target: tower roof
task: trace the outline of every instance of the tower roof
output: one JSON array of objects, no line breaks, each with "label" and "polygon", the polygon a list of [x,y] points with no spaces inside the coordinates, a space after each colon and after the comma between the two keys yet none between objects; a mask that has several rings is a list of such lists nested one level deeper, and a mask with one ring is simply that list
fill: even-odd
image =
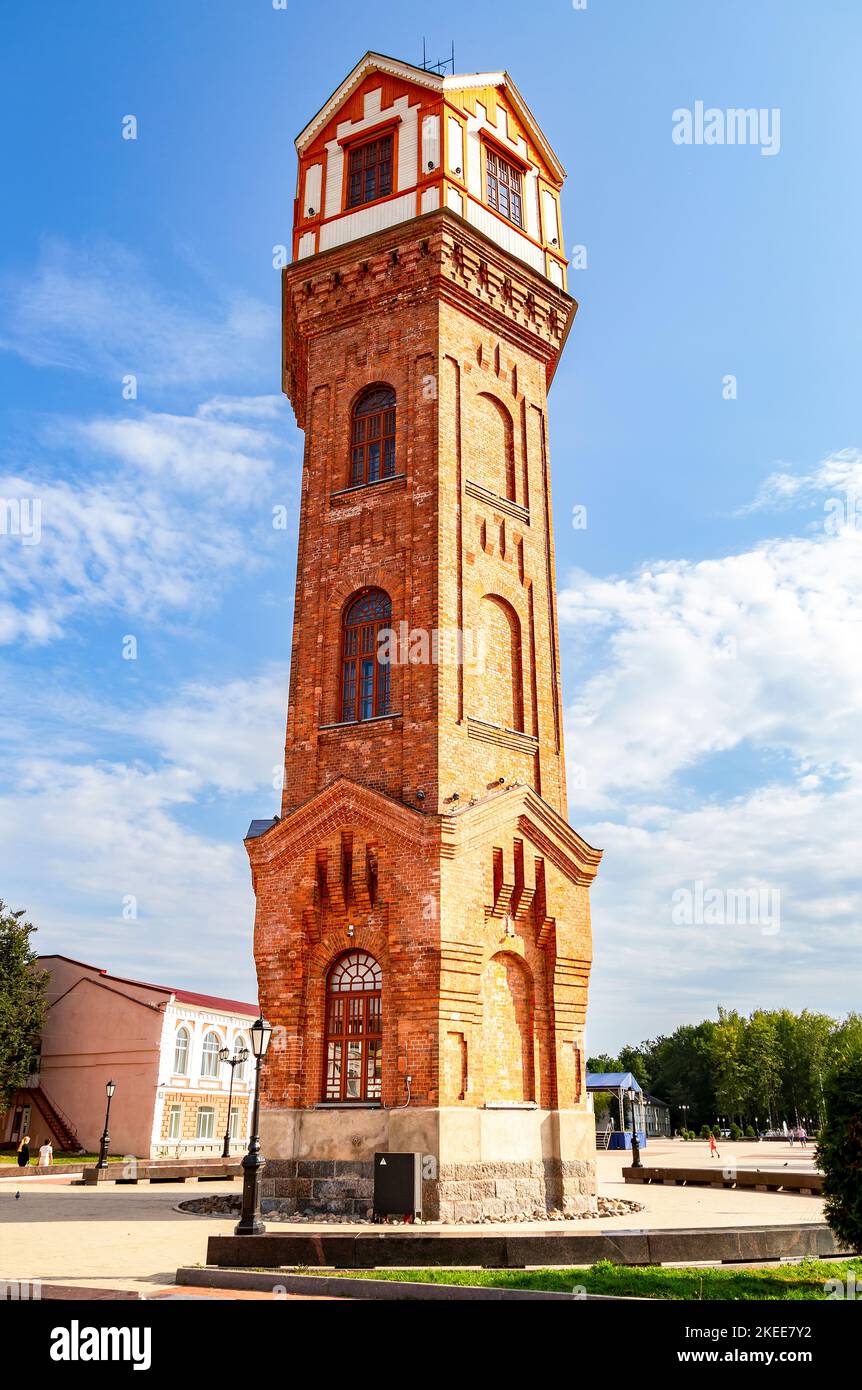
[{"label": "tower roof", "polygon": [[369,51],[359,61],[296,138],[295,146],[300,155],[337,112],[339,108],[366,77],[375,72],[399,78],[443,95],[478,88],[496,87],[504,91],[536,146],[549,166],[561,181],[566,178],[566,172],[512,78],[506,71],[445,75],[426,70],[404,61]]}]

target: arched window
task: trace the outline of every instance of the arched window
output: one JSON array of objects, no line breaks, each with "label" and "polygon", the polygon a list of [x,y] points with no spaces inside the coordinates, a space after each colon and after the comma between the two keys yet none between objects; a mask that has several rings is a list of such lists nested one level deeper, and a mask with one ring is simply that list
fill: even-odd
[{"label": "arched window", "polygon": [[393,389],[384,385],[375,385],[364,391],[353,407],[351,434],[351,461],[350,484],[355,485],[374,482],[395,475],[396,396]]},{"label": "arched window", "polygon": [[366,952],[354,951],[339,958],[330,972],[327,983],[324,1100],[346,1102],[379,1101],[381,1093],[382,1029],[381,996],[381,972],[378,962]]},{"label": "arched window", "polygon": [[218,1055],[221,1045],[218,1034],[211,1030],[206,1033],[203,1040],[202,1052],[201,1075],[205,1077],[214,1077],[218,1076],[219,1064]]},{"label": "arched window", "polygon": [[[236,1081],[244,1081],[246,1078],[248,1058],[247,1057],[234,1068],[234,1076]],[[245,1049],[248,1053],[248,1044],[245,1038],[240,1035],[236,1039],[234,1045],[234,1055],[240,1054]]]},{"label": "arched window", "polygon": [[188,1030],[182,1026],[177,1032],[175,1041],[174,1065],[173,1070],[176,1075],[186,1075],[188,1068],[188,1063],[190,1036]]},{"label": "arched window", "polygon": [[384,591],[377,589],[365,589],[350,602],[344,613],[342,646],[341,722],[350,722],[370,719],[390,712],[390,665],[379,645],[379,633],[391,626],[391,601]]}]

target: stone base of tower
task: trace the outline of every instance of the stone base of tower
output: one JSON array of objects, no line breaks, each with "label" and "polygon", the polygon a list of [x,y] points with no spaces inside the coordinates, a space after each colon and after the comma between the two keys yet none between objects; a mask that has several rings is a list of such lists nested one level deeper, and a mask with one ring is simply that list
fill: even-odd
[{"label": "stone base of tower", "polygon": [[556,1210],[570,1217],[595,1208],[596,1186],[594,1118],[587,1110],[551,1111],[532,1108],[472,1110],[458,1107],[402,1109],[268,1110],[261,1115],[262,1148],[267,1160],[263,1181],[263,1197],[280,1198],[294,1211],[353,1216],[370,1215],[373,1196],[373,1154],[379,1151],[418,1151],[423,1157],[423,1214],[426,1220],[541,1219]]}]

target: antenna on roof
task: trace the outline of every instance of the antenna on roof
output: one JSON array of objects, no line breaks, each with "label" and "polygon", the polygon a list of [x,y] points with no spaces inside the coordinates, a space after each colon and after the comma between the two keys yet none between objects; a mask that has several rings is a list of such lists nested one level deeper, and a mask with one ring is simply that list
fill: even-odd
[{"label": "antenna on roof", "polygon": [[451,41],[451,52],[449,58],[441,59],[433,62],[427,59],[426,50],[426,42],[423,35],[423,50],[422,69],[426,71],[432,71],[442,75],[448,69],[454,76],[455,70],[454,47],[454,40]]}]

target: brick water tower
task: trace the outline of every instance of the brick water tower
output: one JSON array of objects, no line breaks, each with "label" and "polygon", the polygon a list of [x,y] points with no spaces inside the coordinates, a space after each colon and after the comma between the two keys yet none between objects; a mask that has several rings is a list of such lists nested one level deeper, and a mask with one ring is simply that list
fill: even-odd
[{"label": "brick water tower", "polygon": [[507,72],[447,76],[369,52],[299,135],[293,261],[283,273],[284,387],[305,437],[283,797],[279,817],[252,823],[246,842],[256,897],[255,952],[262,1009],[276,1029],[264,1076],[262,1127],[266,1193],[295,1199],[298,1207],[363,1213],[369,1205],[374,1151],[407,1149],[424,1155],[424,1211],[445,1218],[583,1211],[595,1188],[594,1120],[587,1106],[582,1042],[591,956],[589,891],[601,857],[567,823],[546,395],[577,307],[567,291],[559,197],[565,171]]}]

